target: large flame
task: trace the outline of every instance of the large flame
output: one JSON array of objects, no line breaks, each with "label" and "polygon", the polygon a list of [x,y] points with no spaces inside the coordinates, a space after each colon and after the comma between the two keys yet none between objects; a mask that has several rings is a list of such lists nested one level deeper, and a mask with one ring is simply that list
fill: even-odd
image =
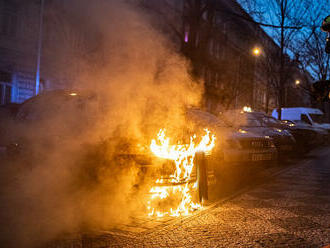
[{"label": "large flame", "polygon": [[[151,150],[157,157],[174,161],[176,168],[174,174],[170,175],[170,182],[174,185],[167,186],[161,185],[164,181],[164,178],[158,178],[155,183],[161,186],[153,186],[150,191],[150,197],[148,204],[149,216],[153,216],[162,217],[166,215],[174,216],[187,215],[192,211],[201,207],[200,203],[194,203],[192,195],[192,189],[197,187],[196,183],[192,185],[190,181],[192,172],[194,167],[194,160],[196,152],[205,152],[207,153],[211,151],[215,145],[215,136],[211,134],[209,130],[205,129],[206,134],[201,139],[199,143],[195,144],[196,135],[190,136],[190,144],[178,144],[174,145],[170,144],[170,139],[165,134],[166,130],[161,129],[158,134],[157,140],[152,140],[150,147]],[[177,207],[168,211],[163,211],[152,204],[165,199],[171,196],[174,196],[179,199]]]}]

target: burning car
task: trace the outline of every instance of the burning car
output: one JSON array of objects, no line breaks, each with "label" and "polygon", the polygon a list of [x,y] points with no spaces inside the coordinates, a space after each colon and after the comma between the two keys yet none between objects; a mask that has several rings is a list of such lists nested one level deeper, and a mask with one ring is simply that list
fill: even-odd
[{"label": "burning car", "polygon": [[[186,110],[187,126],[186,137],[188,132],[192,133],[189,144],[170,145],[170,139],[166,137],[165,131],[161,130],[158,135],[158,143],[154,139],[151,144],[151,151],[159,158],[163,158],[174,162],[175,166],[174,173],[168,177],[164,176],[158,177],[150,191],[151,197],[148,203],[148,208],[151,216],[159,216],[170,215],[175,216],[188,214],[191,210],[201,207],[201,202],[208,198],[208,181],[215,175],[219,175],[225,165],[233,165],[238,163],[242,164],[276,160],[277,156],[277,151],[271,139],[267,137],[258,135],[240,130],[236,131],[214,115],[196,108],[190,108]],[[180,194],[178,205],[177,209],[172,209],[160,211],[159,209],[167,209],[156,204],[157,207],[152,207],[156,199],[166,201],[176,194]],[[167,163],[163,164],[159,162],[153,162],[154,166],[163,169],[172,167]],[[196,144],[195,139],[199,136],[202,137]],[[196,192],[198,197],[196,201],[196,198],[191,192]],[[162,201],[156,201],[157,204]]]},{"label": "burning car", "polygon": [[222,137],[217,142],[214,153],[217,158],[217,161],[222,161],[225,163],[237,162],[242,163],[264,161],[272,161],[277,159],[277,152],[272,140],[268,136],[255,133],[231,126],[223,120],[210,113],[195,109],[190,109],[187,114],[196,123],[201,126],[206,126],[216,134],[216,137]]}]

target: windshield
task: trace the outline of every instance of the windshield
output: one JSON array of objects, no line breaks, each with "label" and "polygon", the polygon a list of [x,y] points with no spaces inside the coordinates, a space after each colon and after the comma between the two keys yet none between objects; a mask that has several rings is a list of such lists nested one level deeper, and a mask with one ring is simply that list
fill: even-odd
[{"label": "windshield", "polygon": [[309,123],[304,122],[306,121],[301,120],[294,120],[294,123],[299,124],[308,125],[312,125]]},{"label": "windshield", "polygon": [[261,122],[259,120],[252,118],[248,117],[245,122],[244,120],[240,125],[243,126],[251,127],[262,126]]},{"label": "windshield", "polygon": [[187,117],[191,119],[198,123],[205,124],[216,127],[228,127],[228,126],[224,121],[212,114],[201,110],[195,109],[189,109],[187,112]]},{"label": "windshield", "polygon": [[228,112],[224,115],[224,119],[228,122],[229,122],[231,126],[242,127],[261,127],[262,125],[262,124],[257,118],[252,115],[248,113],[235,112],[231,111],[232,112]]},{"label": "windshield", "polygon": [[280,124],[282,123],[278,120],[272,117],[268,117],[267,116],[263,117],[262,121],[263,119],[263,122],[267,125],[276,124]]},{"label": "windshield", "polygon": [[326,122],[325,117],[323,114],[309,114],[313,121],[314,122],[318,123],[322,124],[320,123],[324,123]]}]

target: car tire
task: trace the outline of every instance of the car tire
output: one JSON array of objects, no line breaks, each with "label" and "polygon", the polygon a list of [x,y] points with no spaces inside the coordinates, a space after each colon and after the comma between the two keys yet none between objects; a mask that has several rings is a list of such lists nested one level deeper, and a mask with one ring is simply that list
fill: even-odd
[{"label": "car tire", "polygon": [[207,162],[206,158],[205,153],[201,152],[197,152],[195,157],[197,173],[197,185],[198,199],[200,203],[206,200],[208,200],[208,175]]}]

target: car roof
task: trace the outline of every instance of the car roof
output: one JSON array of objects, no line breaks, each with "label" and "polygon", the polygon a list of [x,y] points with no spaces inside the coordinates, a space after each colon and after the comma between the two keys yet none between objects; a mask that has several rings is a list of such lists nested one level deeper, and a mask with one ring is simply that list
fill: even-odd
[{"label": "car roof", "polygon": [[188,108],[187,111],[187,115],[193,119],[205,122],[206,123],[208,123],[214,126],[228,126],[223,120],[212,114],[208,112],[195,108]]},{"label": "car roof", "polygon": [[[319,109],[315,108],[301,107],[291,107],[289,108],[283,108],[280,110],[284,111],[287,111],[300,113],[304,113],[319,114],[323,114],[323,112]],[[272,111],[277,113],[277,109],[275,109]]]}]

